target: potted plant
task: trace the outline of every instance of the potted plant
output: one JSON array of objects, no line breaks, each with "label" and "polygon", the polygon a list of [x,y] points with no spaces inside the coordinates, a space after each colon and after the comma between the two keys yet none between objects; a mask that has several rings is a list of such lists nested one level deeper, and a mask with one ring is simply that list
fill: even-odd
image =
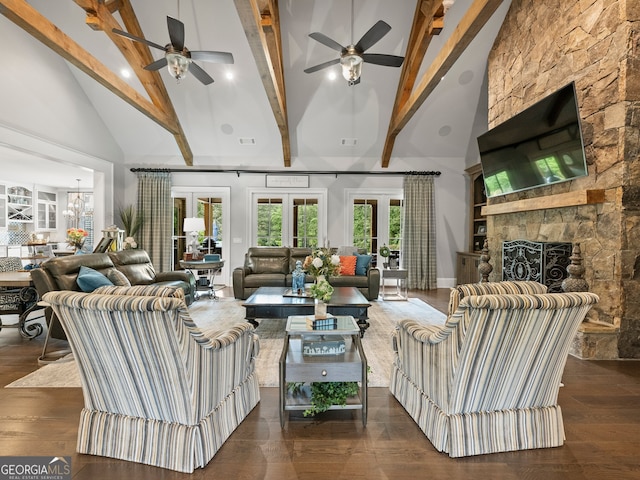
[{"label": "potted plant", "polygon": [[380,247],[379,252],[380,256],[384,258],[383,263],[383,267],[387,269],[389,265],[388,261],[388,257],[389,257],[391,252],[390,251],[389,247],[385,245],[384,243],[382,247]]},{"label": "potted plant", "polygon": [[[334,405],[345,406],[348,398],[357,395],[359,390],[358,382],[345,382],[311,382],[309,388],[311,396],[310,401],[311,407],[303,411],[304,416],[312,416],[327,411]],[[304,382],[292,382],[287,385],[289,391],[293,394],[301,394],[304,386]]]}]

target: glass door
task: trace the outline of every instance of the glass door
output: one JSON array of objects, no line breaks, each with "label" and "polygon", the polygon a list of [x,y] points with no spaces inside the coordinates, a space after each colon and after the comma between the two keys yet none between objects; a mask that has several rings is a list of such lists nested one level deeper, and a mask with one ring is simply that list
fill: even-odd
[{"label": "glass door", "polygon": [[327,235],[326,208],[326,191],[316,190],[292,191],[284,191],[276,189],[251,191],[252,214],[251,223],[252,245],[269,246],[317,247],[323,245]]},{"label": "glass door", "polygon": [[[222,187],[199,189],[180,187],[173,187],[172,192],[174,211],[173,234],[173,267],[179,269],[179,261],[183,259],[191,242],[191,232],[183,232],[184,219],[194,217],[203,219],[205,228],[197,234],[197,242],[199,253],[204,254],[215,253],[219,254],[222,260],[229,260],[228,250],[230,243],[229,235],[230,199],[230,189]],[[226,261],[220,276],[226,286],[230,277],[230,267]]]}]

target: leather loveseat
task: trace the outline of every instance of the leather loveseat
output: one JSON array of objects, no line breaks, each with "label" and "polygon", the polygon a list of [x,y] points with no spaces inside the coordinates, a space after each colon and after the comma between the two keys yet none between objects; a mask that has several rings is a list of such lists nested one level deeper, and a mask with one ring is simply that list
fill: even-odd
[{"label": "leather loveseat", "polygon": [[[245,255],[245,261],[243,267],[237,267],[233,272],[233,286],[235,299],[246,299],[259,288],[265,286],[291,287],[292,283],[292,274],[298,260],[304,261],[307,256],[312,254],[312,248],[286,247],[251,247]],[[374,300],[378,298],[380,285],[380,272],[376,268],[372,268],[370,264],[364,269],[364,274],[332,276],[327,279],[331,285],[335,287],[342,286],[357,287],[368,300]],[[315,279],[308,274],[306,282],[311,282]]]},{"label": "leather loveseat", "polygon": [[127,278],[124,284],[137,285],[159,285],[180,287],[184,292],[187,305],[191,304],[195,297],[196,286],[194,277],[186,272],[181,271],[163,272],[156,272],[146,251],[142,250],[131,249],[117,252],[84,254],[53,258],[42,264],[41,268],[32,270],[31,277],[41,298],[47,291],[65,290],[80,291],[81,289],[77,282],[78,275],[81,267],[88,267],[105,275],[112,283],[123,285],[122,281],[118,282],[115,271],[119,272]]}]

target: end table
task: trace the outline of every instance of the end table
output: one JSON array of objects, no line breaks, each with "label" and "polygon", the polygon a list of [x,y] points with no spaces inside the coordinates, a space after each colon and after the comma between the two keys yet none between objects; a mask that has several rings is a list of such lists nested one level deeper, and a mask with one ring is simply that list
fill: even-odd
[{"label": "end table", "polygon": [[[407,283],[408,273],[408,269],[381,269],[381,291],[383,300],[402,300],[406,301],[408,298],[408,288]],[[395,280],[395,285],[391,285],[387,289],[386,281],[387,279],[391,280]]]}]

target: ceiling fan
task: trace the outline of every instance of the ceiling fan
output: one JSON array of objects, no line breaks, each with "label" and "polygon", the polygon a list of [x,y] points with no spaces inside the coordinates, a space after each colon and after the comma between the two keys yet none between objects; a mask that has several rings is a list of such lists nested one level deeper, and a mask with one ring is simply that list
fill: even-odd
[{"label": "ceiling fan", "polygon": [[[334,40],[319,32],[313,32],[308,36],[328,47],[340,52],[340,57],[317,65],[304,70],[305,73],[312,73],[339,63],[341,64],[343,77],[347,80],[349,86],[359,84],[363,62],[384,66],[399,67],[403,64],[404,57],[392,55],[364,53],[385,36],[392,28],[385,22],[380,20],[370,28],[357,43],[346,46],[343,46]],[[352,27],[351,29],[353,37],[353,0],[352,3]]]},{"label": "ceiling fan", "polygon": [[163,47],[158,44],[118,29],[112,29],[113,33],[164,51],[166,56],[144,67],[145,70],[157,71],[166,65],[171,75],[179,81],[184,78],[190,67],[194,76],[205,85],[210,84],[214,82],[213,78],[203,69],[192,60],[198,60],[215,63],[230,64],[234,63],[233,55],[229,52],[209,51],[189,51],[184,44],[184,25],[180,20],[167,16],[167,21],[170,43]]}]

